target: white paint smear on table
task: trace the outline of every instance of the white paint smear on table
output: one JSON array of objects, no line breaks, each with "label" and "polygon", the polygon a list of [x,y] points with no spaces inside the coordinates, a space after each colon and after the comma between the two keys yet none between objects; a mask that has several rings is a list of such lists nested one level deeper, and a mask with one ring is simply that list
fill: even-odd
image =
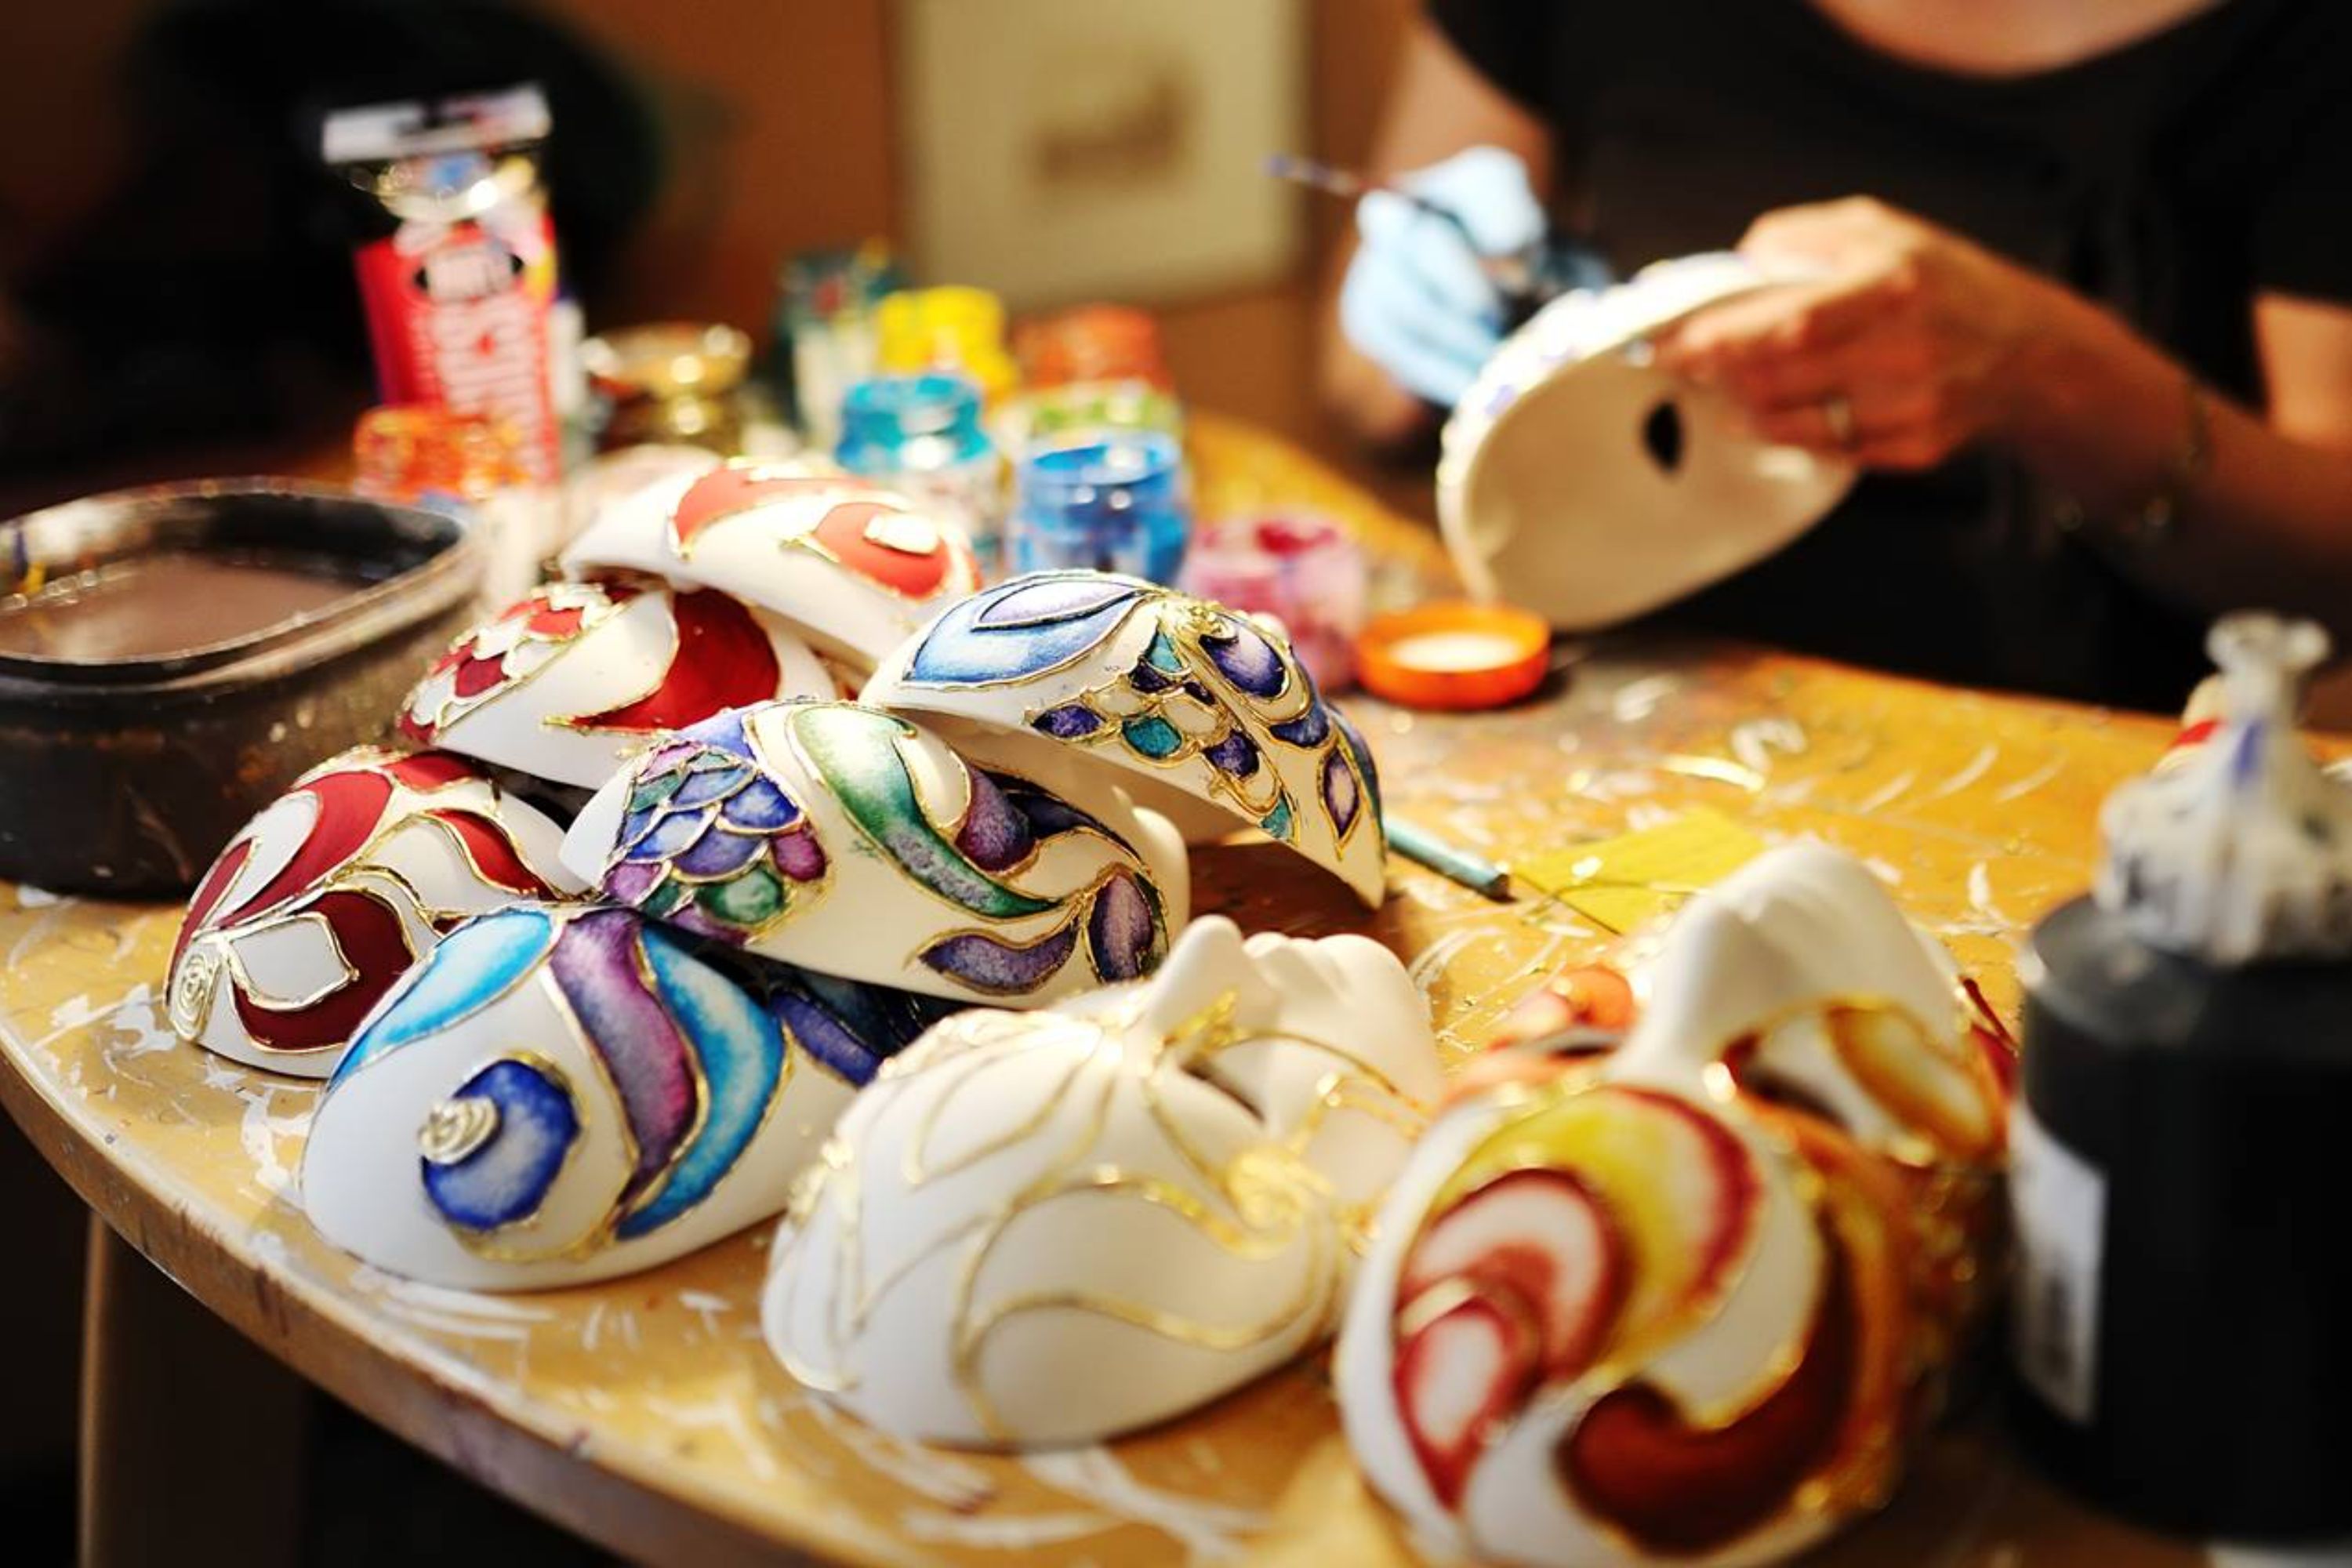
[{"label": "white paint smear on table", "polygon": [[1974,784],[1989,772],[1998,759],[1999,750],[1998,745],[1989,742],[1981,747],[1969,761],[1925,797],[1929,801],[1940,800],[1958,794]]},{"label": "white paint smear on table", "polygon": [[1612,699],[1612,714],[1621,723],[1633,724],[1646,719],[1667,699],[1679,689],[1679,677],[1661,674],[1637,679],[1620,689]]},{"label": "white paint smear on table", "polygon": [[1122,1521],[1089,1512],[1041,1513],[1016,1515],[968,1515],[919,1509],[905,1510],[900,1516],[900,1531],[913,1540],[979,1549],[1023,1552],[1115,1529]]},{"label": "white paint smear on table", "polygon": [[1262,1510],[1205,1501],[1148,1486],[1133,1475],[1107,1447],[1096,1446],[1023,1455],[1022,1467],[1034,1476],[1069,1495],[1160,1530],[1181,1543],[1195,1561],[1219,1561],[1240,1555],[1249,1535],[1263,1530],[1268,1520]]},{"label": "white paint smear on table", "polygon": [[[8,963],[12,969],[24,963],[49,934],[58,916],[72,907],[71,901],[47,895],[46,908],[43,902],[26,896],[22,907],[40,910],[9,950]],[[22,895],[31,895],[38,889],[19,889]]]},{"label": "white paint smear on table", "polygon": [[963,1513],[984,1506],[998,1494],[998,1487],[984,1470],[946,1453],[901,1439],[837,1413],[821,1397],[804,1394],[801,1405],[819,1426],[865,1465],[919,1495]]},{"label": "white paint smear on table", "polygon": [[1641,801],[1630,805],[1625,816],[1625,825],[1627,832],[1646,832],[1664,827],[1681,818],[1685,813],[1655,801]]},{"label": "white paint smear on table", "polygon": [[291,1115],[275,1114],[275,1099],[283,1090],[276,1085],[245,1085],[235,1091],[247,1106],[240,1121],[240,1142],[253,1165],[253,1180],[266,1195],[299,1202],[295,1172],[278,1157],[279,1139],[300,1141],[306,1137],[311,1109],[307,1103]]},{"label": "white paint smear on table", "polygon": [[1970,867],[1967,880],[1968,896],[1971,908],[1987,920],[1996,923],[2005,929],[2011,923],[1993,900],[1989,862],[1979,860]]},{"label": "white paint smear on table", "polygon": [[498,1323],[469,1316],[439,1312],[394,1300],[382,1302],[381,1310],[413,1326],[456,1338],[493,1341],[526,1346],[533,1331],[529,1324]]},{"label": "white paint smear on table", "polygon": [[732,1304],[724,1298],[701,1290],[681,1290],[677,1299],[681,1306],[698,1318],[706,1334],[712,1339],[723,1337],[718,1321],[719,1314],[732,1310]]},{"label": "white paint smear on table", "polygon": [[1782,715],[1747,720],[1735,726],[1729,733],[1729,747],[1737,760],[1759,775],[1769,775],[1771,772],[1774,753],[1793,755],[1803,752],[1810,744],[1804,730],[1797,721]]},{"label": "white paint smear on table", "polygon": [[1999,804],[2010,804],[2039,789],[2054,778],[2063,770],[2063,756],[2054,756],[2044,766],[1994,792],[1992,799]]},{"label": "white paint smear on table", "polygon": [[1467,945],[1490,933],[1481,929],[1465,928],[1447,933],[1415,955],[1408,970],[1409,977],[1425,997],[1437,979],[1454,957]]},{"label": "white paint smear on table", "polygon": [[1916,778],[1916,772],[1906,770],[1856,804],[1856,809],[1864,815],[1874,813],[1891,805],[1911,788]]},{"label": "white paint smear on table", "polygon": [[682,1405],[649,1395],[643,1403],[649,1411],[673,1425],[697,1430],[715,1432],[730,1439],[757,1479],[769,1482],[780,1478],[782,1471],[770,1449],[768,1439],[755,1426],[751,1413],[729,1395],[693,1405]]},{"label": "white paint smear on table", "polygon": [[1984,936],[2008,939],[2014,942],[2018,925],[1993,900],[1989,862],[1980,860],[1973,863],[1965,879],[1970,914],[1938,923],[1929,928],[1939,939],[1959,936]]},{"label": "white paint smear on table", "polygon": [[452,1315],[524,1323],[550,1321],[557,1316],[552,1309],[533,1304],[525,1299],[435,1285],[402,1278],[365,1264],[354,1269],[350,1281],[353,1289],[379,1295],[422,1309]]},{"label": "white paint smear on table", "polygon": [[110,1070],[131,1059],[175,1047],[178,1038],[163,1016],[160,1002],[150,984],[142,982],[118,1004],[107,1021],[111,1027],[132,1036],[129,1042],[108,1047],[102,1054]]}]

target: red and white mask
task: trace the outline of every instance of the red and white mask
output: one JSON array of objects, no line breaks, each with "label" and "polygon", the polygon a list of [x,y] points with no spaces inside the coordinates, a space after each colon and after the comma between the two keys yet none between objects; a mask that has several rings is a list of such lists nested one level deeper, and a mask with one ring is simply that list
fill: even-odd
[{"label": "red and white mask", "polygon": [[963,528],[933,507],[862,479],[771,465],[736,463],[696,478],[656,485],[605,509],[562,557],[566,569],[579,574],[621,569],[661,577],[676,584],[721,589],[782,617],[822,651],[859,672],[869,671],[945,604],[978,590],[979,566]]},{"label": "red and white mask", "polygon": [[410,693],[398,724],[404,736],[420,745],[437,746],[557,783],[593,788],[656,737],[731,709],[782,697],[832,698],[838,682],[810,648],[772,616],[726,594],[617,583],[550,583],[457,641]]},{"label": "red and white mask", "polygon": [[460,921],[521,898],[560,898],[580,893],[583,886],[557,860],[562,829],[542,814],[503,792],[467,760],[443,752],[400,753],[359,747],[310,770],[226,847],[196,889],[173,952],[167,989],[168,1019],[180,1038],[243,1063],[306,1077],[328,1077],[359,1022],[393,984]]},{"label": "red and white mask", "polygon": [[1964,1002],[1946,957],[1907,921],[1860,862],[1815,844],[1777,849],[1685,906],[1649,969],[1647,1003],[1622,1046],[1603,1058],[1563,1061],[1549,1079],[1518,1075],[1454,1105],[1423,1138],[1381,1209],[1340,1333],[1333,1371],[1349,1441],[1369,1481],[1440,1552],[1548,1568],[1670,1562],[1728,1567],[1791,1556],[1885,1500],[1955,1349],[1981,1318],[1984,1282],[1999,1278],[1993,1215],[2003,1154],[2009,1047]]}]

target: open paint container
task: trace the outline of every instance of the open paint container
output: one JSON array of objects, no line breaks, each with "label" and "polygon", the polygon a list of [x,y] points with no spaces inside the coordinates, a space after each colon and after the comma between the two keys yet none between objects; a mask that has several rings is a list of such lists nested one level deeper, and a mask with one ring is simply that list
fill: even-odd
[{"label": "open paint container", "polygon": [[407,687],[469,614],[480,571],[479,550],[463,524],[442,515],[368,501],[341,492],[264,480],[230,480],[119,492],[63,504],[0,525],[0,877],[55,889],[142,897],[185,890],[228,838],[310,763],[379,733]]}]

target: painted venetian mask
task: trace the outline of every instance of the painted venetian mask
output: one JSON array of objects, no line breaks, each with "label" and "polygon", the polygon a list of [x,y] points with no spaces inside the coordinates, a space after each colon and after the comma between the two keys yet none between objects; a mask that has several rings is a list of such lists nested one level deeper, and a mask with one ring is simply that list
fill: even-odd
[{"label": "painted venetian mask", "polygon": [[1675,921],[1644,979],[1650,1006],[1612,1065],[1618,1078],[1672,1084],[1706,1072],[1746,1096],[1806,1110],[1871,1148],[1922,1166],[1979,1166],[1998,1162],[2004,1147],[2009,1065],[2014,1051],[1965,987],[1944,948],[1910,923],[1865,865],[1839,850],[1807,841],[1768,852],[1692,903]]},{"label": "painted venetian mask", "polygon": [[1182,845],[1167,823],[1131,805],[1117,787],[1083,780],[1071,794],[1047,790],[1022,775],[973,767],[939,738],[887,713],[845,702],[775,702],[689,727],[638,760],[590,801],[565,841],[566,860],[606,897],[713,940],[830,974],[961,1000],[1030,1005],[1081,989],[1135,979],[1157,967],[1187,915],[1188,875]]},{"label": "painted venetian mask", "polygon": [[762,1315],[769,1343],[793,1376],[869,1423],[902,1436],[963,1445],[1037,1447],[1091,1441],[1179,1415],[1245,1384],[1315,1343],[1330,1329],[1370,1206],[1402,1166],[1440,1078],[1423,1003],[1393,955],[1365,939],[1242,938],[1231,922],[1213,917],[1190,928],[1160,976],[1030,1014],[976,1009],[948,1020],[892,1062],[852,1106],[799,1190],[772,1250]]},{"label": "painted venetian mask", "polygon": [[812,472],[804,466],[738,462],[692,479],[653,488],[608,508],[563,555],[566,570],[583,574],[617,569],[652,574],[681,585],[720,589],[783,617],[819,649],[863,672],[867,671],[941,605],[978,588],[981,577],[971,545],[961,526],[910,498],[852,476]]},{"label": "painted venetian mask", "polygon": [[596,787],[654,737],[734,707],[784,696],[831,696],[836,681],[811,649],[769,616],[720,592],[672,590],[633,584],[555,583],[543,585],[491,621],[463,635],[411,692],[398,723],[404,736],[562,784]]},{"label": "painted venetian mask", "polygon": [[461,920],[520,898],[556,898],[581,890],[557,857],[562,830],[541,813],[499,789],[471,763],[449,754],[358,748],[311,769],[230,842],[198,885],[174,947],[167,985],[168,1019],[180,1038],[240,1062],[305,1077],[331,1073],[354,1026],[404,973]]},{"label": "painted venetian mask", "polygon": [[974,758],[1030,771],[1048,784],[1099,761],[1123,768],[1138,802],[1169,816],[1195,842],[1255,827],[1340,876],[1369,905],[1384,896],[1384,850],[1375,766],[1363,739],[1318,693],[1278,632],[1202,600],[1132,579],[1089,572],[1050,572],[1017,578],[952,606],[886,661],[863,696],[869,704],[919,716]]},{"label": "painted venetian mask", "polygon": [[1985,1215],[2000,1159],[2007,1093],[1995,1052],[1963,1009],[1948,967],[1857,861],[1810,844],[1770,853],[1685,908],[1650,970],[1645,1007],[1622,1047],[1595,1067],[1504,1083],[1454,1106],[1423,1142],[1383,1207],[1341,1331],[1334,1372],[1349,1440],[1373,1487],[1442,1549],[1547,1568],[1657,1562],[1751,1564],[1794,1553],[1885,1500],[1898,1478],[1905,1447],[1999,1262]]},{"label": "painted venetian mask", "polygon": [[693,941],[622,909],[523,903],[476,920],[454,931],[364,1025],[315,1113],[304,1155],[301,1186],[310,1217],[335,1244],[389,1271],[449,1287],[504,1290],[579,1284],[656,1266],[772,1215],[837,1114],[880,1063],[950,1009],[932,1000],[825,979],[730,954],[698,952]]}]

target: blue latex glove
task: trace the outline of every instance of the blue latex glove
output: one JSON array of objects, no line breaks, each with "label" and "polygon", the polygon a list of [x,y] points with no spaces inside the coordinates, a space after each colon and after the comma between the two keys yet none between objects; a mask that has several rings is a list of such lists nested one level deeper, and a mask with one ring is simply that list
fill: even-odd
[{"label": "blue latex glove", "polygon": [[[1360,244],[1340,291],[1339,321],[1348,340],[1408,391],[1449,407],[1468,389],[1477,371],[1499,342],[1508,303],[1480,267],[1478,257],[1453,225],[1388,192],[1372,192],[1361,198],[1356,210]],[[1496,256],[1517,254],[1544,237],[1547,223],[1520,159],[1500,148],[1477,146],[1405,177],[1399,183],[1458,212],[1482,252]]]}]

